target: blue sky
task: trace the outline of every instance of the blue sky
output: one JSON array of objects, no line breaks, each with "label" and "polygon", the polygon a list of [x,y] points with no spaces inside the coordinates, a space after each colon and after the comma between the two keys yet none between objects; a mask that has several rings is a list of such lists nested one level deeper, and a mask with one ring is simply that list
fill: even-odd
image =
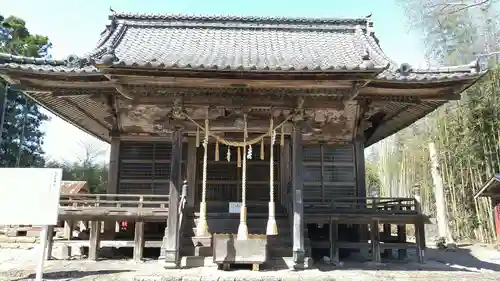
[{"label": "blue sky", "polygon": [[[146,1],[120,0],[25,0],[10,1],[3,0],[1,5],[0,12],[3,16],[14,15],[25,19],[30,32],[48,36],[53,44],[51,53],[54,58],[64,58],[72,53],[78,55],[90,51],[96,43],[100,33],[109,22],[110,7],[119,12],[192,14],[219,14],[269,16],[330,17],[363,17],[372,14],[376,34],[379,39],[383,49],[391,58],[400,63],[407,62],[415,66],[424,65],[423,49],[418,34],[412,34],[406,26],[403,9],[397,5],[398,0],[309,0],[305,1],[291,0],[255,0],[251,1],[221,0],[150,0]],[[57,159],[75,160],[83,154],[80,141],[108,150],[108,146],[96,140],[52,115],[52,120],[43,126],[46,133],[44,148],[50,158]],[[106,159],[107,152],[102,159]]]}]

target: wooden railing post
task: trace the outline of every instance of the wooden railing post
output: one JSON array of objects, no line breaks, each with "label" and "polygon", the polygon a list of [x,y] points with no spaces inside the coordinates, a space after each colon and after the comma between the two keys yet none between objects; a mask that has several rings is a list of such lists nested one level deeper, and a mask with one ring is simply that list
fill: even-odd
[{"label": "wooden railing post", "polygon": [[418,259],[420,263],[424,263],[425,250],[426,246],[425,235],[425,231],[423,218],[423,214],[421,204],[421,192],[420,185],[414,185],[414,198],[415,200],[417,213],[420,215],[417,221],[414,225],[417,247],[417,253]]}]

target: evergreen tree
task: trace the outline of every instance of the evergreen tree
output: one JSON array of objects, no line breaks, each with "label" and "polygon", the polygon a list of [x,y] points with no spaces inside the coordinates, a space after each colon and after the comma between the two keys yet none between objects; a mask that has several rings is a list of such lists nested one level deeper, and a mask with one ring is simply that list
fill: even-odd
[{"label": "evergreen tree", "polygon": [[[42,123],[48,120],[48,116],[40,112],[39,106],[35,102],[13,87],[8,87],[5,81],[0,80],[0,122],[3,115],[3,128],[0,140],[0,166],[13,167],[44,167],[44,152],[42,148],[44,133],[39,129]],[[51,45],[47,37],[39,35],[33,35],[29,33],[25,23],[22,19],[13,16],[5,18],[0,15],[0,52],[31,57],[39,57],[46,56],[47,52]]]}]

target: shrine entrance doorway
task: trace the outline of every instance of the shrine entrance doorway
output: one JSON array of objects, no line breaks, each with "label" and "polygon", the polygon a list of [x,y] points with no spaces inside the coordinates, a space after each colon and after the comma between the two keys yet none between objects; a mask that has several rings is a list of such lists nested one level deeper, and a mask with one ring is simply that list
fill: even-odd
[{"label": "shrine entrance doorway", "polygon": [[[219,145],[219,158],[217,162],[215,155],[217,150],[214,143],[208,145],[207,178],[207,191],[206,195],[207,207],[207,212],[228,213],[229,202],[241,202],[242,198],[242,169],[241,165],[242,161],[238,161],[238,156],[243,157],[242,148],[238,154],[238,148]],[[264,157],[261,159],[261,144],[252,146],[250,158],[247,153],[246,200],[249,214],[254,208],[262,209],[263,213],[267,213],[268,205],[270,198],[270,156],[270,145],[268,140],[264,145]],[[197,151],[197,176],[195,202],[195,209],[199,208],[202,197],[203,169],[203,147],[201,144]],[[281,191],[280,180],[279,143],[274,146],[274,200],[278,209],[281,203],[280,197]]]}]

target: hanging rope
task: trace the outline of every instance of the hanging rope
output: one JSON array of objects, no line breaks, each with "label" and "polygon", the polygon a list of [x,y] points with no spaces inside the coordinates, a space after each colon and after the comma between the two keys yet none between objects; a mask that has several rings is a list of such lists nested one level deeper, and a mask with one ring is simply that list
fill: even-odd
[{"label": "hanging rope", "polygon": [[209,236],[208,229],[208,225],[206,219],[206,200],[207,178],[207,173],[208,151],[209,129],[209,121],[207,118],[205,121],[205,128],[204,132],[205,132],[203,143],[204,151],[203,159],[202,180],[202,201],[200,204],[200,217],[199,222],[197,228],[197,236]]},{"label": "hanging rope", "polygon": [[265,155],[264,144],[264,139],[261,140],[260,151],[260,160],[264,160],[265,158],[264,159]]},{"label": "hanging rope", "polygon": [[219,149],[219,143],[220,142],[216,141],[215,152],[215,161],[219,161],[220,160]]},{"label": "hanging rope", "polygon": [[270,128],[269,128],[271,136],[270,151],[269,182],[270,191],[269,214],[267,227],[266,232],[267,235],[278,235],[277,225],[275,217],[274,189],[274,146],[276,138],[276,131],[273,130],[273,120],[271,117],[270,124]]},{"label": "hanging rope", "polygon": [[247,213],[246,204],[246,171],[247,165],[246,167],[247,162],[246,151],[246,143],[248,135],[247,132],[247,116],[245,113],[244,118],[244,126],[243,147],[242,170],[242,205],[240,213],[240,223],[238,228],[238,232],[237,239],[240,240],[248,240],[248,227],[246,221],[246,211]]},{"label": "hanging rope", "polygon": [[[270,136],[270,132],[266,132],[266,133],[259,136],[250,140],[247,139],[246,144],[245,142],[241,142],[229,140],[223,138],[217,135],[211,133],[207,133],[219,142],[225,145],[229,146],[238,147],[242,147],[246,145],[253,145],[258,143],[263,139],[266,137]],[[294,115],[295,114],[291,114],[283,121],[273,129],[273,131],[275,130],[282,129],[282,139],[284,139],[284,131],[283,127]],[[205,131],[205,128],[198,123],[185,113],[182,113],[184,117],[196,125],[197,129],[198,130]]]},{"label": "hanging rope", "polygon": [[200,142],[200,128],[198,125],[196,132],[196,146],[198,149]]}]

